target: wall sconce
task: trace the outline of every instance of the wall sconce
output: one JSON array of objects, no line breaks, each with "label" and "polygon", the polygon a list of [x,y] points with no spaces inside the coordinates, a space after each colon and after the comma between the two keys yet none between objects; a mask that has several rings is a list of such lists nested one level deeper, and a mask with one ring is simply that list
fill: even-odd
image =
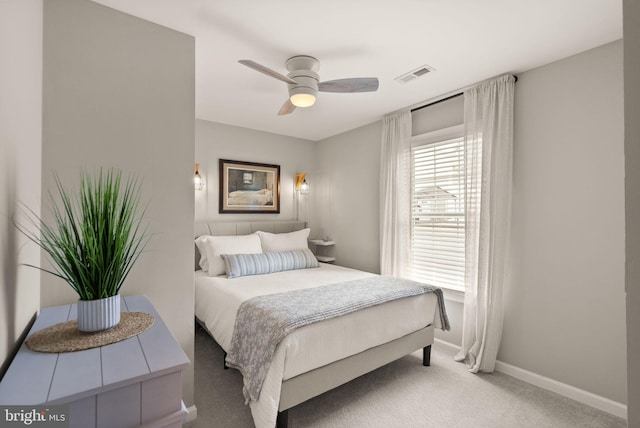
[{"label": "wall sconce", "polygon": [[295,188],[299,193],[304,195],[309,193],[309,189],[310,187],[308,183],[306,181],[306,173],[297,173],[296,176],[296,183]]},{"label": "wall sconce", "polygon": [[[303,207],[306,207],[306,198],[301,198],[302,195],[308,195],[310,187],[306,180],[306,173],[296,173],[295,189],[296,193],[295,195],[296,207],[296,220],[300,220],[300,206],[302,201]],[[304,211],[305,215],[304,216],[306,219],[306,208]]]},{"label": "wall sconce", "polygon": [[199,163],[195,163],[194,183],[195,189],[196,190],[202,190],[204,187],[205,183],[201,176],[199,172]]}]

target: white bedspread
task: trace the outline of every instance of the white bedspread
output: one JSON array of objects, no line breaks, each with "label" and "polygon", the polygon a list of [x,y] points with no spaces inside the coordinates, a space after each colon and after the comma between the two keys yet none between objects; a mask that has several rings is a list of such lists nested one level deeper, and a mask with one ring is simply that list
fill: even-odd
[{"label": "white bedspread", "polygon": [[[435,293],[428,294],[402,299],[366,309],[346,316],[334,318],[300,328],[286,337],[278,347],[258,401],[250,403],[256,428],[274,428],[277,414],[282,381],[405,335],[431,324],[440,328]],[[201,271],[196,271],[196,300],[195,314],[205,325],[214,338],[226,352],[229,348],[237,310],[243,301],[255,296],[348,281],[374,275],[369,273],[321,263],[319,268],[296,270],[257,276],[251,276],[229,279],[223,276],[210,277]]]}]

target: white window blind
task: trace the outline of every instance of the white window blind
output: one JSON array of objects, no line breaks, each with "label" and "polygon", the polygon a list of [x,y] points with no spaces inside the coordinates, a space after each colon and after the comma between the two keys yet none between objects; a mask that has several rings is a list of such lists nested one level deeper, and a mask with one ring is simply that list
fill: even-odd
[{"label": "white window blind", "polygon": [[464,291],[465,256],[464,169],[464,146],[462,137],[423,145],[415,145],[412,149],[412,181],[411,274],[413,279],[440,287]]}]

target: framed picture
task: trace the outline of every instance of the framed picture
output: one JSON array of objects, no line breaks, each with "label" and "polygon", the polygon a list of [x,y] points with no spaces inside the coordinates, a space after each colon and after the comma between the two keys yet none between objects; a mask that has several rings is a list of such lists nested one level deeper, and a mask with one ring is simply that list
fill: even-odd
[{"label": "framed picture", "polygon": [[219,164],[220,179],[219,202],[219,213],[280,213],[280,166],[267,164],[220,159]]}]

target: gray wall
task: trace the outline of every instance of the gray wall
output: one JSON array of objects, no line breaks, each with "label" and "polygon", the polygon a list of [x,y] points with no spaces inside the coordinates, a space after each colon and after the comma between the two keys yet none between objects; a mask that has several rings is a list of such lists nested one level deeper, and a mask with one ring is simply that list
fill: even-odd
[{"label": "gray wall", "polygon": [[[266,221],[295,219],[297,206],[294,193],[295,173],[308,173],[307,179],[312,189],[309,195],[300,199],[299,210],[300,220],[305,220],[311,223],[310,200],[315,191],[315,175],[313,169],[314,161],[315,143],[311,141],[228,125],[201,120],[196,120],[196,138],[195,159],[200,165],[200,172],[206,183],[205,189],[195,192],[195,221],[240,221],[251,220]],[[218,214],[219,174],[218,167],[219,159],[226,159],[280,165],[281,187],[280,214]]]},{"label": "gray wall", "polygon": [[626,403],[625,309],[624,302],[624,190],[622,42],[618,41],[521,74],[516,85],[514,143],[513,251],[512,276],[509,287],[505,289],[505,312],[503,338],[498,360],[622,403]]},{"label": "gray wall", "polygon": [[40,181],[42,129],[42,0],[14,0],[0,2],[0,113],[0,376],[21,335],[39,308],[40,294],[40,275],[38,270],[19,265],[26,263],[38,265],[40,254],[36,246],[24,245],[28,240],[14,228],[11,217],[19,204],[25,204],[39,214],[41,187]]},{"label": "gray wall", "polygon": [[380,148],[382,123],[379,121],[318,142],[316,160],[317,185],[314,191],[316,222],[316,232],[321,236],[328,236],[336,242],[335,253],[337,264],[376,273],[380,272],[379,213]]},{"label": "gray wall", "polygon": [[[194,307],[192,247],[194,207],[193,172],[194,146],[194,71],[195,43],[192,37],[84,0],[58,0],[44,2],[43,152],[42,173],[43,193],[51,188],[52,173],[56,171],[65,184],[76,186],[82,168],[94,173],[101,167],[116,167],[128,174],[136,173],[143,180],[142,201],[149,201],[146,218],[153,236],[147,250],[134,267],[121,292],[125,295],[147,295],[189,357],[193,362]],[[41,306],[73,302],[78,298],[67,285],[47,274],[42,274]],[[183,376],[183,398],[188,407],[193,404],[193,364]],[[51,216],[42,208],[45,220]]]},{"label": "gray wall", "polygon": [[[374,272],[379,272],[378,218],[379,143],[381,130],[379,122],[346,133],[318,143],[311,141],[201,120],[196,120],[196,161],[200,163],[200,171],[206,181],[205,190],[196,192],[195,221],[286,220],[296,217],[296,201],[294,193],[295,172],[306,172],[311,189],[307,198],[300,203],[300,220],[307,220],[312,230],[312,237],[322,237],[328,235],[337,241],[335,252],[340,264]],[[219,171],[218,162],[219,158],[281,165],[281,214],[218,214]],[[365,189],[355,194],[342,191],[353,184],[357,183]],[[361,212],[362,216],[355,222],[341,222],[341,218],[351,218],[354,212]],[[376,245],[368,246],[373,237]]]},{"label": "gray wall", "polygon": [[636,0],[624,0],[624,65],[625,129],[625,168],[626,176],[625,187],[626,209],[626,291],[627,325],[628,415],[628,427],[633,428],[640,427],[640,368],[637,363],[640,352],[640,305],[640,227],[637,220],[640,216],[640,67],[640,3]]},{"label": "gray wall", "polygon": [[[515,112],[513,259],[512,280],[505,297],[505,326],[499,359],[506,363],[548,377],[621,403],[626,403],[625,311],[624,302],[624,231],[622,81],[622,43],[620,41],[517,75]],[[378,200],[379,154],[381,122],[376,123],[318,142],[318,174],[327,176],[326,199],[317,200],[316,210],[321,223],[337,241],[338,263],[376,272],[379,268]],[[413,134],[423,133],[441,126],[451,126],[461,119],[462,97],[450,104],[414,114]],[[437,333],[437,337],[459,346],[463,304],[447,300],[453,331],[449,334]],[[364,177],[366,185],[353,188],[345,184]]]}]

